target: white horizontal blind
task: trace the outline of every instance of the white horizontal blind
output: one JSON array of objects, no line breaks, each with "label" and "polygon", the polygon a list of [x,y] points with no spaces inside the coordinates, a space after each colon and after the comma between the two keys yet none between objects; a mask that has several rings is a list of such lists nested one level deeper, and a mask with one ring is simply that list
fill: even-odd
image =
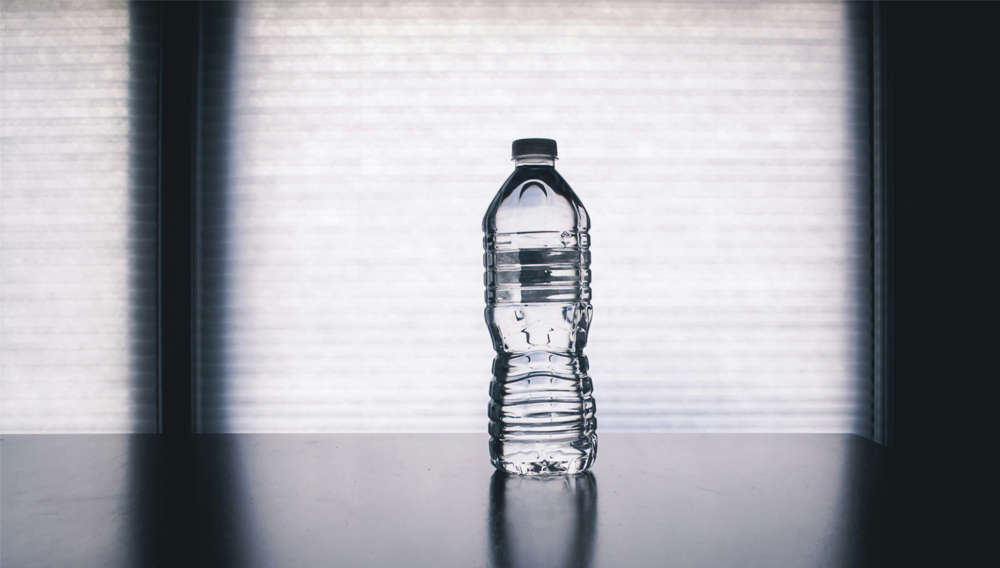
[{"label": "white horizontal blind", "polygon": [[[863,9],[840,3],[511,2],[359,2],[243,3],[237,16],[230,102],[205,113],[226,113],[232,152],[205,158],[225,161],[225,200],[213,195],[204,214],[220,224],[202,227],[204,246],[225,253],[202,262],[203,277],[221,285],[220,301],[202,315],[202,325],[218,330],[204,355],[214,362],[201,374],[202,428],[207,431],[484,431],[492,349],[483,319],[481,216],[510,170],[509,142],[520,137],[552,137],[560,143],[559,168],[592,214],[594,316],[589,349],[600,431],[871,432],[867,39]],[[207,77],[223,72],[206,65]]]},{"label": "white horizontal blind", "polygon": [[2,48],[0,121],[0,370],[0,429],[4,432],[133,432],[156,431],[156,120],[157,34],[155,6],[113,1],[30,2],[5,0],[0,5]]}]

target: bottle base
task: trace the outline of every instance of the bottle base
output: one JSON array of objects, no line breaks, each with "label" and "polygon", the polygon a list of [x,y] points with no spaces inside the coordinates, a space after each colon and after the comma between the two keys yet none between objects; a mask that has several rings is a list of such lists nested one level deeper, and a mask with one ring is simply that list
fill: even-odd
[{"label": "bottle base", "polygon": [[535,441],[531,442],[504,442],[491,438],[490,443],[491,462],[498,471],[521,475],[548,475],[575,474],[587,471],[596,462],[597,446],[597,434],[593,433],[583,439],[570,442]]}]

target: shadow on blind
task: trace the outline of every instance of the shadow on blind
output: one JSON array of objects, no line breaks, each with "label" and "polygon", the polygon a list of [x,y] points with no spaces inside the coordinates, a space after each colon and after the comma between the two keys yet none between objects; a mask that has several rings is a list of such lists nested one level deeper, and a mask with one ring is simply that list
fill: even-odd
[{"label": "shadow on blind", "polygon": [[844,3],[502,2],[424,2],[255,2],[213,11],[205,24],[202,182],[199,410],[201,431],[484,431],[492,352],[484,318],[481,216],[510,170],[509,143],[520,136],[558,139],[562,159],[557,166],[592,213],[594,317],[589,347],[600,431],[871,432],[871,334],[867,8]]},{"label": "shadow on blind", "polygon": [[158,32],[155,5],[120,1],[45,2],[6,0],[0,4],[2,23],[0,180],[3,188],[0,221],[0,395],[3,432],[148,432],[156,430],[156,163]]}]

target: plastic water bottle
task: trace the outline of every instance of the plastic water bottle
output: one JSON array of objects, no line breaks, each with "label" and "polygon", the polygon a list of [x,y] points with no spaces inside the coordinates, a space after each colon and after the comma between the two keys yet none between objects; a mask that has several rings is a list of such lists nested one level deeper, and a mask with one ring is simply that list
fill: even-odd
[{"label": "plastic water bottle", "polygon": [[587,357],[583,354],[592,317],[589,236],[590,220],[584,206],[554,166],[557,155],[556,141],[547,139],[514,140],[512,151],[515,169],[494,198],[483,220],[486,299],[485,317],[497,355],[494,361],[489,406],[490,456],[497,470],[522,474],[577,473],[589,469],[596,457],[597,443],[595,409]]}]

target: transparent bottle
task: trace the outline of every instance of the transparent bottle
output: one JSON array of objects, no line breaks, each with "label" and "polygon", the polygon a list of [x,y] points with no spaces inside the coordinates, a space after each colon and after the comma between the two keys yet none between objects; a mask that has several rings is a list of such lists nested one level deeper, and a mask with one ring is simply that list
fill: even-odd
[{"label": "transparent bottle", "polygon": [[548,139],[524,139],[513,142],[515,169],[493,200],[483,220],[486,303],[485,317],[496,352],[490,389],[489,422],[491,461],[498,470],[521,474],[576,473],[589,469],[596,457],[597,443],[595,409],[587,357],[583,354],[592,317],[589,237],[590,219],[582,203],[554,167],[557,154],[556,142]]}]

